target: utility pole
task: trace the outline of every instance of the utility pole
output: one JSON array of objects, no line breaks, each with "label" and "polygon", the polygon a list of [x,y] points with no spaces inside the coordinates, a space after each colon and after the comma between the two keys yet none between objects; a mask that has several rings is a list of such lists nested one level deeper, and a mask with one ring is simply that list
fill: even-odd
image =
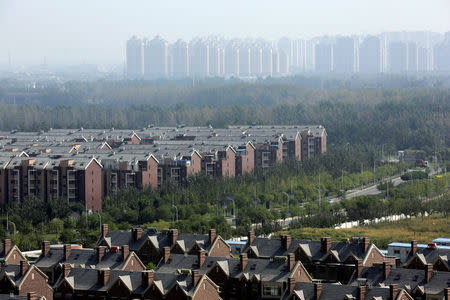
[{"label": "utility pole", "polygon": [[99,211],[97,211],[99,217],[100,227],[100,233],[102,229],[102,222],[101,215]]},{"label": "utility pole", "polygon": [[293,195],[293,183],[292,178],[290,184],[291,182],[291,195]]},{"label": "utility pole", "polygon": [[390,198],[389,197],[389,181],[387,181],[387,186],[386,199]]},{"label": "utility pole", "polygon": [[218,196],[218,192],[216,192],[216,217],[218,217],[218,202],[219,204]]},{"label": "utility pole", "polygon": [[319,202],[319,209],[321,209],[321,187],[320,172],[319,174],[319,186],[318,190]]},{"label": "utility pole", "polygon": [[341,190],[343,190],[343,168],[341,171]]}]

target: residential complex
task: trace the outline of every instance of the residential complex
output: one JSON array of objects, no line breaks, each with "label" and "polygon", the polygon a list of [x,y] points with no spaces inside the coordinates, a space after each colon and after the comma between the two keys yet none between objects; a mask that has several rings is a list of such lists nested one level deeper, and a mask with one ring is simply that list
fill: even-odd
[{"label": "residential complex", "polygon": [[240,77],[283,76],[308,72],[344,74],[377,74],[381,73],[412,74],[419,72],[450,72],[450,32],[443,35],[430,32],[389,32],[378,35],[360,36],[330,36],[318,37],[307,40],[301,39],[292,39],[285,37],[275,41],[269,41],[261,39],[225,39],[216,37],[196,38],[189,42],[179,40],[170,44],[158,35],[150,41],[133,37],[127,42],[127,78],[168,78],[220,76],[231,76]]},{"label": "residential complex", "polygon": [[[26,296],[30,299],[207,299],[282,299],[311,300],[346,299],[395,300],[432,299],[449,300],[450,287],[449,249],[436,249],[432,242],[425,248],[417,247],[417,242],[413,240],[404,262],[394,256],[386,256],[366,237],[336,242],[325,236],[319,241],[293,239],[288,234],[274,239],[255,237],[254,232],[249,232],[241,250],[233,256],[229,244],[213,228],[206,234],[184,234],[175,229],[159,232],[134,228],[128,231],[110,230],[107,224],[103,224],[101,234],[94,249],[87,249],[74,245],[52,245],[44,240],[39,256],[35,262],[29,263],[19,249],[6,239],[0,247],[0,299],[14,299]],[[152,270],[147,270],[146,265],[153,265]]]},{"label": "residential complex", "polygon": [[113,128],[106,130],[78,129],[68,130],[56,129],[38,132],[0,132],[0,204],[22,201],[28,197],[37,197],[44,200],[55,199],[65,199],[69,202],[81,202],[87,210],[97,210],[102,208],[102,198],[124,188],[131,187],[142,189],[149,187],[157,188],[169,181],[183,185],[189,176],[203,174],[213,177],[229,177],[242,176],[258,168],[266,169],[289,159],[300,161],[308,159],[325,152],[327,148],[327,134],[325,128],[319,124],[312,126],[231,126],[225,129],[206,127],[160,127],[150,126],[137,130],[117,130]]}]

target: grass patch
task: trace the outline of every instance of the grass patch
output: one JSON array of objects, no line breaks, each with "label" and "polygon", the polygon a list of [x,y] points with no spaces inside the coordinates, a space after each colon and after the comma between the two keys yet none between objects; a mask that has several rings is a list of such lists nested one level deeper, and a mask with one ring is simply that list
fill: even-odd
[{"label": "grass patch", "polygon": [[[392,242],[409,242],[416,239],[419,243],[426,243],[438,237],[449,237],[450,233],[450,218],[446,218],[441,215],[438,214],[426,217],[422,221],[422,218],[415,218],[392,222],[385,222],[373,225],[358,227],[350,229],[314,228],[307,227],[298,229],[293,229],[282,233],[287,233],[296,239],[305,239],[318,240],[322,237],[326,236],[330,236],[333,240],[338,241],[356,236],[360,237],[365,236],[370,238],[372,242],[382,249],[386,249],[388,244]],[[280,235],[281,233],[276,234]]]}]

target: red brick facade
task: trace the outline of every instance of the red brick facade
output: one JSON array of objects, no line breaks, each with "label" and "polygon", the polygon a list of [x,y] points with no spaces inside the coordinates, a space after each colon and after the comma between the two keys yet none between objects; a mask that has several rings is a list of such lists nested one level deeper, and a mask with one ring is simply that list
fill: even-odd
[{"label": "red brick facade", "polygon": [[82,174],[82,177],[84,174],[84,202],[82,198],[82,200],[85,204],[86,209],[95,211],[102,208],[102,168],[100,164],[95,160],[91,160],[91,161]]},{"label": "red brick facade", "polygon": [[209,256],[220,257],[230,257],[231,255],[231,248],[221,237],[217,237],[210,249],[208,254]]}]

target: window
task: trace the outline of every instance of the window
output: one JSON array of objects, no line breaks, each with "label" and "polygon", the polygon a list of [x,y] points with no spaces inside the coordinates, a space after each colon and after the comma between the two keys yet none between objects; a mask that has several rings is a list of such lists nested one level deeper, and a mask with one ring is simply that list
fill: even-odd
[{"label": "window", "polygon": [[400,250],[394,250],[394,254],[400,254]]},{"label": "window", "polygon": [[266,296],[281,296],[281,287],[277,286],[264,286],[263,289],[263,295]]}]

